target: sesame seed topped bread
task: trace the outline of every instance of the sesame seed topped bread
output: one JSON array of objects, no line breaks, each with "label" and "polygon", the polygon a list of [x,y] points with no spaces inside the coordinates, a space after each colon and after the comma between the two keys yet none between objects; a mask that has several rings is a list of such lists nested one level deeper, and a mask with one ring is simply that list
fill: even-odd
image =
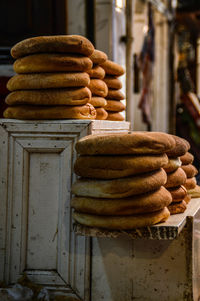
[{"label": "sesame seed topped bread", "polygon": [[20,105],[24,104],[37,105],[83,105],[91,101],[91,91],[86,87],[82,87],[84,88],[71,88],[53,89],[49,89],[27,90],[20,90],[9,93],[5,100],[5,102],[9,105]]},{"label": "sesame seed topped bread", "polygon": [[107,54],[102,51],[95,49],[91,56],[90,57],[90,58],[94,64],[101,64],[103,63],[108,59]]},{"label": "sesame seed topped bread", "polygon": [[145,132],[135,131],[137,132],[122,133],[100,134],[89,135],[80,139],[76,144],[76,151],[80,154],[84,155],[113,154],[125,155],[126,154],[160,154],[164,153],[175,146],[175,141],[171,135],[165,133],[159,132]]},{"label": "sesame seed topped bread", "polygon": [[187,178],[184,184],[184,186],[187,190],[194,189],[196,187],[197,181],[196,183],[196,178],[194,177],[190,178]]},{"label": "sesame seed topped bread", "polygon": [[14,63],[13,67],[15,72],[20,74],[21,73],[30,73],[51,72],[74,72],[85,71],[91,69],[93,64],[90,58],[77,54],[71,54],[49,53],[43,53],[41,54],[35,54],[27,56],[17,59]]},{"label": "sesame seed topped bread", "polygon": [[102,65],[101,63],[101,67],[105,70],[106,74],[111,75],[120,76],[124,74],[125,72],[124,68],[120,65],[110,60],[106,60]]},{"label": "sesame seed topped bread", "polygon": [[183,185],[180,185],[180,186],[169,188],[168,189],[169,192],[171,193],[173,201],[175,199],[184,199],[185,195],[186,197],[187,191]]},{"label": "sesame seed topped bread", "polygon": [[9,107],[5,110],[3,114],[5,118],[28,120],[32,120],[55,119],[95,119],[96,115],[96,111],[92,105],[88,104],[81,106],[35,106],[25,105],[13,106]]},{"label": "sesame seed topped bread", "polygon": [[76,174],[83,177],[105,179],[109,179],[120,178],[138,174],[141,174],[158,169],[165,165],[168,159],[166,154],[161,154],[161,155],[131,156],[132,155],[121,156],[117,155],[113,156],[79,156],[76,160],[74,166],[74,170]]},{"label": "sesame seed topped bread", "polygon": [[74,212],[73,215],[74,220],[83,225],[91,227],[94,227],[117,230],[128,230],[136,228],[144,227],[166,221],[170,215],[169,211],[166,206],[165,208],[155,212],[143,214],[126,216],[105,216],[88,214],[84,213]]},{"label": "sesame seed topped bread", "polygon": [[174,135],[171,136],[175,139],[176,145],[174,148],[167,152],[168,157],[173,157],[173,158],[182,156],[183,155],[189,150],[190,146],[190,144],[184,139]]},{"label": "sesame seed topped bread", "polygon": [[78,179],[72,186],[72,193],[78,196],[94,197],[101,198],[121,198],[128,197],[134,195],[141,194],[155,190],[159,188],[166,183],[167,177],[165,172],[161,167],[161,169],[151,172],[144,174],[141,178],[141,175],[127,177],[125,178],[120,178],[109,180],[99,180],[84,178]]},{"label": "sesame seed topped bread", "polygon": [[172,200],[171,195],[162,185],[158,190],[143,194],[134,196],[128,198],[116,199],[105,199],[85,197],[76,197],[72,198],[71,203],[71,207],[75,209],[76,211],[85,213],[101,215],[127,215],[140,214],[150,212],[154,212],[162,209],[170,204]]},{"label": "sesame seed topped bread", "polygon": [[90,82],[90,78],[88,74],[84,72],[76,72],[72,73],[42,73],[26,74],[22,74],[16,75],[9,79],[7,86],[8,90],[12,91],[17,90],[24,90],[41,89],[56,88],[77,87],[81,87],[88,86]]},{"label": "sesame seed topped bread", "polygon": [[41,53],[77,53],[82,54],[87,56],[91,56],[94,51],[94,47],[90,41],[86,38],[82,36],[78,35],[58,35],[54,36],[40,36],[26,39],[21,41],[12,47],[11,52],[12,57],[16,59],[17,58],[25,56],[30,54]]}]

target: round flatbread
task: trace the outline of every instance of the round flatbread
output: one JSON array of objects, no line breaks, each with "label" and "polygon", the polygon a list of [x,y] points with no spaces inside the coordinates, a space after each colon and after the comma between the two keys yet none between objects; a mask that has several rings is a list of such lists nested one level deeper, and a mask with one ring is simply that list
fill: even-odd
[{"label": "round flatbread", "polygon": [[125,106],[122,102],[113,100],[107,100],[107,105],[105,106],[105,110],[110,111],[116,112],[120,112],[124,111],[126,107]]},{"label": "round flatbread", "polygon": [[106,60],[102,65],[101,63],[101,67],[105,70],[106,74],[112,75],[119,76],[123,75],[125,72],[124,68],[120,65],[110,60]]},{"label": "round flatbread", "polygon": [[185,155],[181,156],[180,159],[183,165],[192,164],[194,160],[194,157],[191,153],[187,152],[186,151]]},{"label": "round flatbread", "polygon": [[187,208],[187,205],[185,201],[183,199],[181,202],[177,203],[171,203],[168,207],[168,209],[171,215],[183,213]]},{"label": "round flatbread", "polygon": [[123,115],[117,112],[109,111],[108,110],[108,115],[107,120],[114,121],[124,121],[125,119]]},{"label": "round flatbread", "polygon": [[91,91],[86,87],[82,87],[84,88],[73,88],[53,89],[49,89],[27,90],[20,90],[9,93],[5,100],[5,102],[9,105],[13,106],[14,105],[48,105],[52,106],[57,105],[83,105],[91,101]]},{"label": "round flatbread", "polygon": [[185,173],[182,168],[179,167],[178,169],[173,172],[167,174],[167,183],[165,185],[166,188],[175,187],[179,186],[184,184],[185,187],[185,183],[187,178]]},{"label": "round flatbread", "polygon": [[95,119],[96,117],[96,112],[95,108],[91,105],[89,104],[85,104],[87,105],[79,106],[38,106],[22,105],[9,107],[3,112],[4,118],[18,119],[27,120],[32,120],[55,119]]},{"label": "round flatbread", "polygon": [[108,89],[107,86],[103,80],[97,79],[91,79],[89,84],[88,86],[92,93],[92,95],[96,95],[102,97],[106,97],[107,93],[108,93]]},{"label": "round flatbread", "polygon": [[114,89],[118,90],[122,88],[122,83],[116,76],[106,75],[104,78],[104,80],[107,85],[109,89]]},{"label": "round flatbread", "polygon": [[115,154],[123,155],[136,154],[142,155],[143,154],[163,154],[168,150],[174,147],[175,143],[174,139],[168,134],[160,132],[143,132],[138,131],[134,132],[122,133],[99,134],[95,134],[86,136],[80,139],[76,144],[76,150],[79,154],[86,155],[91,155],[106,154],[110,155]]},{"label": "round flatbread", "polygon": [[76,160],[74,166],[74,170],[76,174],[83,177],[105,179],[109,179],[120,178],[129,176],[134,175],[141,174],[156,170],[162,167],[168,159],[165,153],[160,155],[138,156],[105,156],[107,155],[101,156],[79,156]]},{"label": "round flatbread", "polygon": [[108,115],[107,111],[103,108],[95,108],[96,110],[96,120],[106,120]]},{"label": "round flatbread", "polygon": [[175,158],[171,158],[171,160],[169,157],[168,162],[164,167],[163,167],[166,172],[169,173],[174,171],[180,167],[181,167],[182,163],[179,157]]},{"label": "round flatbread", "polygon": [[73,217],[75,221],[83,225],[91,227],[94,227],[117,230],[130,230],[135,228],[139,228],[153,225],[162,222],[166,221],[170,215],[169,211],[166,206],[165,208],[156,212],[149,213],[137,215],[125,216],[104,216],[88,214],[75,212],[73,213]]},{"label": "round flatbread", "polygon": [[105,75],[105,70],[101,67],[97,65],[94,65],[92,69],[88,70],[87,71],[88,75],[89,73],[90,78],[103,79],[104,79]]},{"label": "round flatbread", "polygon": [[187,191],[183,185],[181,185],[177,187],[168,188],[168,190],[171,194],[172,195],[172,199],[174,200],[178,199],[179,200],[181,199],[182,200],[184,199],[187,193]]},{"label": "round flatbread", "polygon": [[91,56],[94,50],[94,47],[90,41],[86,38],[82,36],[78,35],[58,35],[54,36],[40,36],[26,39],[21,41],[12,47],[11,54],[13,58],[17,58],[32,54],[39,53],[77,53],[82,54],[87,56]]},{"label": "round flatbread", "polygon": [[171,194],[161,185],[161,188],[153,192],[148,193],[121,199],[104,199],[84,197],[74,197],[71,201],[71,207],[75,209],[78,212],[93,214],[102,215],[113,215],[113,216],[141,214],[150,212],[154,212],[162,209],[170,204],[172,200]]},{"label": "round flatbread", "polygon": [[187,192],[191,197],[192,198],[199,198],[200,196],[200,186],[198,185],[196,185],[195,188],[187,190]]},{"label": "round flatbread", "polygon": [[192,178],[187,178],[185,184],[184,182],[184,186],[187,190],[194,189],[196,187],[197,181],[196,183],[196,178],[194,177]]},{"label": "round flatbread", "polygon": [[161,169],[156,171],[151,172],[141,175],[123,178],[111,180],[99,180],[82,178],[76,181],[72,186],[72,191],[75,195],[80,196],[92,197],[103,198],[121,198],[128,197],[134,195],[141,194],[155,190],[159,188],[166,183],[167,176],[164,170]]},{"label": "round flatbread", "polygon": [[77,54],[71,54],[69,55],[56,53],[43,53],[41,54],[35,54],[20,58],[15,61],[13,66],[15,73],[29,73],[52,72],[79,72],[88,70],[92,68],[93,63],[88,57]]},{"label": "round flatbread", "polygon": [[182,165],[181,167],[184,171],[186,174],[187,178],[191,178],[197,175],[198,171],[195,166],[191,164],[186,164],[188,165]]},{"label": "round flatbread", "polygon": [[120,90],[108,89],[108,93],[107,94],[106,99],[111,100],[119,100],[117,101],[121,100],[124,100],[125,98],[125,96]]},{"label": "round flatbread", "polygon": [[175,139],[176,145],[174,148],[167,152],[168,157],[170,158],[173,157],[171,158],[176,158],[181,156],[185,154],[189,149],[190,148],[190,144],[184,139],[174,135],[171,136]]},{"label": "round flatbread", "polygon": [[95,96],[97,97],[93,96],[92,96],[89,102],[90,103],[96,108],[97,107],[105,107],[107,103],[106,99],[101,97]]},{"label": "round flatbread", "polygon": [[84,72],[75,72],[73,73],[44,73],[24,74],[16,75],[11,78],[10,79],[7,84],[7,86],[8,90],[12,91],[17,90],[22,90],[43,89],[56,88],[77,87],[81,87],[88,86],[90,82],[90,78],[88,74]]},{"label": "round flatbread", "polygon": [[107,54],[102,51],[95,49],[90,57],[90,58],[94,64],[101,64],[103,63],[108,59]]}]

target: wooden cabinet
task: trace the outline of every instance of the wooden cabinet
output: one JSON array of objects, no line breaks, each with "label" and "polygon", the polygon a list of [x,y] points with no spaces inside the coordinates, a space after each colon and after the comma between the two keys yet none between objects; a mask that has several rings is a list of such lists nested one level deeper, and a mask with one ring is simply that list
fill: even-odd
[{"label": "wooden cabinet", "polygon": [[92,133],[115,131],[127,131],[129,127],[129,122],[95,121],[69,120],[61,121],[23,121],[0,119],[0,126],[0,245],[0,281],[4,281],[8,284],[16,283],[24,272],[34,282],[64,290],[68,293],[74,293],[84,300],[89,300],[90,292],[90,239],[75,235],[72,228],[70,203],[71,195],[71,185],[75,178],[73,171],[73,164],[76,157],[75,144],[79,138]]}]

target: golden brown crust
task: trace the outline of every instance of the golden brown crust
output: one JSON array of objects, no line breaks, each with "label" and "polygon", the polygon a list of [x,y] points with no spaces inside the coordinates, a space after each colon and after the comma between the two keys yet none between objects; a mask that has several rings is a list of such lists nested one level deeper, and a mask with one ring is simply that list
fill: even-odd
[{"label": "golden brown crust", "polygon": [[179,167],[178,169],[173,172],[167,174],[167,183],[165,185],[166,188],[175,187],[185,184],[187,178],[185,173],[182,169],[182,168]]},{"label": "golden brown crust", "polygon": [[184,200],[186,203],[187,204],[190,202],[191,198],[192,197],[188,194],[187,194],[184,199]]},{"label": "golden brown crust", "polygon": [[16,90],[20,90],[43,89],[56,88],[77,87],[81,87],[88,86],[90,82],[90,79],[88,74],[84,72],[76,72],[72,73],[44,73],[26,74],[22,74],[13,76],[8,82],[7,85],[8,90],[12,91]]},{"label": "golden brown crust", "polygon": [[101,97],[95,96],[97,97],[93,96],[92,96],[89,102],[90,103],[96,108],[97,107],[105,107],[107,103],[106,99]]},{"label": "golden brown crust", "polygon": [[25,104],[34,105],[83,105],[89,102],[90,102],[91,96],[91,91],[86,87],[82,88],[50,89],[27,90],[20,90],[9,93],[5,100],[5,102],[9,105],[21,105]]},{"label": "golden brown crust", "polygon": [[106,99],[110,100],[108,99],[113,100],[119,100],[117,101],[121,100],[124,100],[125,98],[125,96],[120,90],[108,89],[108,92],[106,98]]},{"label": "golden brown crust", "polygon": [[32,120],[55,119],[95,119],[96,115],[96,111],[92,105],[88,104],[81,106],[37,106],[23,105],[8,107],[3,113],[5,118],[17,119],[28,120]]},{"label": "golden brown crust", "polygon": [[94,64],[101,64],[103,63],[108,59],[107,54],[102,51],[95,49],[91,56],[90,57],[90,58]]},{"label": "golden brown crust", "polygon": [[123,178],[108,180],[99,180],[82,178],[76,181],[72,186],[72,191],[75,195],[80,196],[94,197],[101,198],[122,198],[144,193],[149,192],[155,190],[159,188],[166,183],[166,178],[167,178],[166,174],[163,169],[159,170],[140,175]]},{"label": "golden brown crust", "polygon": [[198,185],[197,185],[192,189],[187,190],[187,192],[191,197],[192,198],[199,198],[200,196],[200,186]]},{"label": "golden brown crust", "polygon": [[89,74],[90,78],[103,79],[104,79],[105,75],[105,72],[103,68],[97,65],[94,65],[92,69],[85,71]]},{"label": "golden brown crust", "polygon": [[185,201],[183,199],[181,202],[177,203],[171,203],[168,207],[168,209],[171,215],[183,213],[187,208],[187,205]]},{"label": "golden brown crust", "polygon": [[107,105],[105,106],[105,110],[110,111],[117,112],[121,112],[125,110],[125,106],[122,102],[113,100],[108,100],[107,98]]},{"label": "golden brown crust", "polygon": [[86,38],[82,36],[78,35],[58,35],[54,36],[40,36],[26,39],[21,41],[13,46],[11,50],[11,54],[13,58],[17,58],[36,53],[77,53],[82,54],[87,56],[91,56],[94,50],[94,47],[90,41]]},{"label": "golden brown crust", "polygon": [[185,184],[184,182],[184,186],[187,190],[194,189],[196,187],[197,181],[196,183],[196,178],[194,177],[192,178],[187,178]]},{"label": "golden brown crust", "polygon": [[187,152],[186,152],[186,154],[180,157],[180,159],[183,165],[192,164],[194,160],[194,157],[191,153]]},{"label": "golden brown crust", "polygon": [[91,227],[94,227],[117,230],[130,230],[136,228],[144,227],[166,221],[170,215],[169,211],[165,206],[165,208],[161,210],[156,212],[130,216],[104,216],[96,215],[74,212],[73,215],[74,220],[83,225]]},{"label": "golden brown crust", "polygon": [[191,164],[186,164],[188,165],[182,165],[181,167],[184,171],[186,174],[187,178],[191,178],[197,175],[198,171],[195,166]]},{"label": "golden brown crust", "polygon": [[109,89],[114,89],[118,90],[122,88],[122,83],[116,76],[106,75],[104,78],[104,80],[107,85]]},{"label": "golden brown crust", "polygon": [[180,199],[183,200],[187,193],[187,191],[183,185],[181,185],[177,187],[168,188],[168,189],[172,196],[172,199],[174,200],[178,199],[179,201]]},{"label": "golden brown crust", "polygon": [[123,75],[125,72],[124,68],[120,65],[110,60],[106,60],[102,65],[101,63],[101,67],[105,70],[106,74],[112,75],[119,76]]},{"label": "golden brown crust", "polygon": [[107,111],[103,108],[95,108],[96,110],[96,120],[106,120],[108,115]]},{"label": "golden brown crust", "polygon": [[169,158],[168,163],[167,162],[166,166],[163,167],[166,172],[169,173],[174,171],[180,167],[181,167],[182,163],[179,157],[175,158]]},{"label": "golden brown crust", "polygon": [[101,156],[79,156],[76,160],[74,166],[74,170],[76,174],[83,177],[105,179],[109,179],[120,178],[129,176],[134,175],[141,174],[156,170],[162,167],[166,163],[167,159],[166,153],[161,155],[137,156],[105,156],[107,155]]},{"label": "golden brown crust", "polygon": [[167,153],[168,157],[173,158],[179,157],[183,155],[189,150],[190,146],[188,142],[184,139],[180,137],[173,135],[171,136],[175,139],[176,145],[173,149],[168,152]]},{"label": "golden brown crust", "polygon": [[165,133],[159,132],[145,132],[135,131],[137,132],[123,133],[99,134],[90,135],[80,139],[76,144],[76,149],[79,154],[86,155],[109,154],[121,155],[122,154],[140,154],[138,155],[147,154],[161,154],[174,147],[175,143],[174,139],[169,135]]},{"label": "golden brown crust", "polygon": [[70,55],[55,53],[44,53],[40,54],[35,54],[20,58],[15,61],[13,66],[15,73],[29,73],[52,72],[77,72],[84,71],[88,70],[92,68],[92,61],[88,57],[77,54],[70,54]]},{"label": "golden brown crust", "polygon": [[117,112],[109,111],[108,110],[108,115],[107,120],[114,121],[124,121],[125,119],[123,115]]},{"label": "golden brown crust", "polygon": [[120,199],[104,199],[85,197],[74,197],[71,201],[71,207],[75,209],[78,212],[93,214],[102,215],[130,215],[139,214],[158,211],[162,209],[170,204],[172,200],[171,195],[162,185],[158,190],[149,193],[138,195],[132,197]]},{"label": "golden brown crust", "polygon": [[107,93],[108,93],[108,89],[107,86],[103,80],[97,79],[91,79],[89,84],[88,87],[91,91],[92,93],[92,95],[96,95],[102,97],[106,97]]}]

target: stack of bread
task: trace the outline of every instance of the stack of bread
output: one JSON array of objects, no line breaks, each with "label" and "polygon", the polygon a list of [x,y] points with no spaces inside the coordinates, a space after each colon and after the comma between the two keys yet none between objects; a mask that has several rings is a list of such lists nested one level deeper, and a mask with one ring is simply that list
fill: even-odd
[{"label": "stack of bread", "polygon": [[103,134],[86,136],[78,141],[75,147],[79,156],[76,160],[74,167],[75,172],[80,178],[72,185],[72,191],[75,196],[71,201],[71,205],[75,210],[73,214],[75,221],[85,226],[112,229],[125,230],[152,225],[166,220],[170,214],[167,208],[172,200],[171,194],[164,187],[167,180],[167,175],[162,167],[167,164],[168,160],[166,152],[175,146],[175,139],[168,134],[156,132],[133,132],[131,133]]},{"label": "stack of bread", "polygon": [[199,197],[200,195],[196,192],[198,192],[198,185],[196,185],[196,179],[195,177],[198,172],[198,171],[194,165],[192,165],[194,158],[192,154],[188,152],[186,152],[185,155],[181,156],[180,159],[182,163],[182,166],[181,166],[185,173],[187,177],[184,187],[186,188],[188,195],[188,200],[190,200],[192,196],[195,197],[198,195]]},{"label": "stack of bread", "polygon": [[90,57],[93,63],[93,68],[87,71],[90,77],[90,82],[89,86],[88,86],[91,91],[92,95],[91,99],[89,102],[95,107],[96,111],[96,119],[100,120],[104,120],[107,119],[108,114],[104,108],[106,106],[107,102],[105,98],[107,96],[108,90],[106,83],[103,80],[105,76],[105,72],[103,68],[99,65],[103,63],[107,60],[107,55],[103,52],[95,49],[93,53]]},{"label": "stack of bread", "polygon": [[96,113],[94,108],[89,102],[91,98],[91,91],[87,88],[90,82],[90,77],[86,71],[92,68],[93,64],[90,57],[94,51],[94,47],[90,41],[82,36],[74,35],[66,35],[64,36],[43,36],[26,39],[16,44],[11,50],[12,57],[16,59],[14,65],[14,69],[17,74],[8,81],[7,88],[12,92],[6,97],[6,102],[9,106],[4,113],[4,117],[8,118],[27,119],[63,119],[67,118],[84,119],[95,119]]},{"label": "stack of bread", "polygon": [[108,113],[108,115],[107,120],[118,121],[122,121],[124,120],[124,116],[119,113],[125,110],[125,105],[120,101],[125,99],[125,98],[124,94],[119,90],[122,88],[122,84],[118,77],[124,74],[125,72],[123,67],[113,61],[107,60],[100,66],[105,70],[106,75],[104,79],[104,80],[108,87],[108,93],[106,97],[107,103],[106,107],[105,105],[105,109]]},{"label": "stack of bread", "polygon": [[172,136],[175,140],[176,144],[174,148],[167,152],[167,155],[169,159],[167,164],[168,165],[164,166],[164,170],[167,172],[167,182],[165,186],[171,194],[172,196],[172,202],[168,207],[170,214],[172,214],[183,213],[186,209],[188,200],[187,191],[183,185],[185,185],[186,179],[186,175],[182,168],[181,169],[182,162],[181,164],[180,156],[182,156],[187,152],[190,147],[189,143],[185,140],[177,136]]}]

